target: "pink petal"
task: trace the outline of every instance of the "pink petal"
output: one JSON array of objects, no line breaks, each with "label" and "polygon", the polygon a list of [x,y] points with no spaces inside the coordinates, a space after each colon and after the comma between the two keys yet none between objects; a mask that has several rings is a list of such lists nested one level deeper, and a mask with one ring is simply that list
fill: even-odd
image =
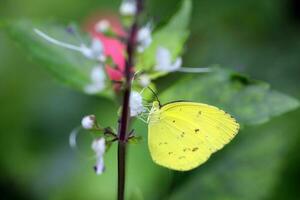
[{"label": "pink petal", "polygon": [[[114,14],[108,13],[109,14],[99,15],[95,15],[91,17],[86,26],[88,28],[86,28],[93,38],[99,39],[102,43],[104,47],[104,52],[106,57],[111,57],[117,68],[115,69],[107,65],[106,68],[107,73],[110,79],[116,81],[120,81],[124,78],[124,74],[123,74],[125,67],[125,50],[126,46],[121,42],[117,39],[112,38],[106,36],[101,33],[97,32],[95,29],[95,25],[99,20],[104,19],[109,21],[112,27],[113,31],[119,35],[119,36],[126,37],[126,33],[121,25],[121,24],[118,18]],[[120,87],[116,85],[115,89],[119,88]]]},{"label": "pink petal", "polygon": [[107,73],[111,80],[118,81],[122,80],[123,78],[124,77],[122,72],[116,69],[112,68],[108,66],[106,66],[106,69]]},{"label": "pink petal", "polygon": [[92,37],[100,40],[102,43],[104,47],[104,52],[107,57],[111,57],[113,61],[121,71],[123,71],[125,66],[125,58],[124,53],[125,49],[125,45],[120,42],[119,40],[110,38],[98,33],[92,33]]}]

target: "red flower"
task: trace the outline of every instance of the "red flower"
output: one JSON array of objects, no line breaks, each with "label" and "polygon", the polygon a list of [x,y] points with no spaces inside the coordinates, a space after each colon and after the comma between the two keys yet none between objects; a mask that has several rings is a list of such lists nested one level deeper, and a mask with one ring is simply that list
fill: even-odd
[{"label": "red flower", "polygon": [[102,19],[106,20],[110,23],[111,29],[119,36],[123,37],[127,36],[121,25],[117,17],[116,17],[112,15],[107,15],[104,17],[94,17],[94,19],[90,20],[90,22],[88,26],[88,31],[93,39],[97,39],[101,41],[103,45],[106,58],[110,57],[115,65],[115,67],[107,65],[105,66],[106,68],[107,73],[110,79],[114,81],[120,81],[122,80],[124,76],[125,60],[125,46],[119,39],[115,38],[109,37],[100,32],[96,30],[96,24]]}]

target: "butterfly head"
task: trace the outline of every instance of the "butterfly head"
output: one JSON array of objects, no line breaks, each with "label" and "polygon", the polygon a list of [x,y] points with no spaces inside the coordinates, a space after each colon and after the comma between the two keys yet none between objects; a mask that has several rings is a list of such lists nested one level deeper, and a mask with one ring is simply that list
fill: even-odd
[{"label": "butterfly head", "polygon": [[152,105],[152,107],[149,114],[148,119],[148,123],[151,119],[152,122],[154,120],[155,121],[157,117],[158,119],[158,112],[160,109],[160,103],[158,101],[154,101]]},{"label": "butterfly head", "polygon": [[160,103],[157,101],[153,101],[152,109],[159,110],[160,108]]}]

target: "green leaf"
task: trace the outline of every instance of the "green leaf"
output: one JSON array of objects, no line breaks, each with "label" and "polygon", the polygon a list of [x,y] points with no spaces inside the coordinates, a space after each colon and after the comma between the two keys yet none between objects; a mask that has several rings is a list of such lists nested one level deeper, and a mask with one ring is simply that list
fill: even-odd
[{"label": "green leaf", "polygon": [[128,139],[128,142],[131,144],[138,144],[139,143],[144,139],[140,136],[135,136],[133,137]]},{"label": "green leaf", "polygon": [[205,74],[185,77],[162,93],[162,100],[166,102],[180,99],[205,103],[216,106],[228,112],[238,119],[238,121],[243,124],[257,124],[266,122],[272,117],[277,116],[299,107],[299,101],[282,93],[271,89],[268,84],[261,82],[252,80],[228,70],[216,68],[213,72]]},{"label": "green leaf", "polygon": [[[97,65],[97,62],[85,58],[81,53],[66,49],[50,43],[36,34],[33,29],[36,28],[61,41],[79,46],[80,44],[79,38],[71,34],[66,31],[66,26],[60,25],[54,22],[44,22],[24,20],[17,20],[13,21],[5,22],[5,28],[10,36],[23,48],[27,51],[29,56],[40,61],[41,65],[49,70],[53,74],[56,79],[69,86],[78,90],[82,91],[85,86],[91,83],[90,76],[90,72],[93,67]],[[100,95],[111,96],[111,91],[105,91]],[[80,35],[85,40],[87,40],[87,35]]]},{"label": "green leaf", "polygon": [[149,48],[148,48],[142,53],[138,55],[137,62],[137,68],[141,70],[151,70],[154,66],[156,61],[155,60],[156,51],[159,46],[169,49],[171,53],[173,58],[175,58],[181,54],[182,54],[184,44],[188,38],[189,32],[187,28],[189,23],[192,4],[191,0],[184,0],[180,9],[170,20],[167,24],[153,33],[153,39],[152,43]]},{"label": "green leaf", "polygon": [[276,120],[276,124],[271,123],[266,126],[258,128],[247,129],[247,132],[240,132],[237,136],[224,150],[212,156],[208,162],[194,171],[181,187],[174,189],[174,192],[169,199],[174,200],[196,199],[209,200],[263,200],[270,196],[280,176],[281,169],[285,159],[288,147],[291,141],[289,131],[292,131],[280,120]]}]

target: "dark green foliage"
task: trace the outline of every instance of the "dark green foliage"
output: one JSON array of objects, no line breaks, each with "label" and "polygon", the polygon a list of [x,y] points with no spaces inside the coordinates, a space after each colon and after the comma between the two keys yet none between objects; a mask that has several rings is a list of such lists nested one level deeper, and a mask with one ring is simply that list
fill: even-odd
[{"label": "dark green foliage", "polygon": [[201,102],[216,106],[221,108],[233,115],[241,124],[257,124],[267,122],[271,117],[280,115],[288,111],[293,110],[299,106],[299,101],[293,98],[274,90],[272,90],[268,84],[259,81],[255,81],[243,76],[228,70],[218,68],[214,68],[212,72],[200,75],[189,76],[180,80],[167,89],[162,94],[162,98],[163,102],[181,99],[191,101]]}]

